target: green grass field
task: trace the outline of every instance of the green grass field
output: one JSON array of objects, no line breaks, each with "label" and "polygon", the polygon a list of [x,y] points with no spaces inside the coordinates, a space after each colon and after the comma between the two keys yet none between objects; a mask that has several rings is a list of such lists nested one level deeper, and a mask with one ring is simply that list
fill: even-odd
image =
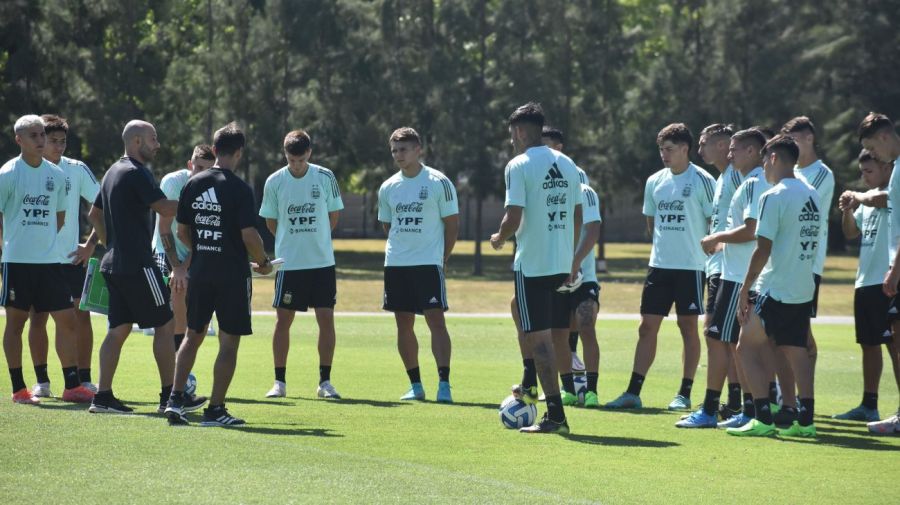
[{"label": "green grass field", "polygon": [[[269,400],[262,397],[272,383],[270,336],[274,318],[255,317],[256,335],[244,338],[227,405],[250,424],[241,429],[170,427],[154,412],[159,388],[149,338],[136,333],[127,341],[115,383],[117,395],[138,409],[132,416],[92,415],[83,407],[51,400],[36,408],[0,401],[0,495],[4,504],[61,503],[444,503],[689,503],[735,503],[757,499],[777,503],[887,503],[895,499],[900,439],[870,436],[862,423],[835,421],[826,417],[859,403],[861,392],[860,357],[849,326],[816,326],[820,349],[817,383],[818,441],[738,440],[719,430],[682,431],[672,426],[679,416],[663,409],[677,389],[680,375],[680,340],[671,321],[665,324],[658,356],[642,395],[647,408],[637,413],[568,409],[571,436],[528,436],[500,427],[496,407],[522,372],[511,322],[507,319],[449,319],[454,348],[452,376],[456,405],[397,402],[408,383],[396,350],[391,317],[345,317],[337,319],[338,345],[332,378],[345,400],[316,400],[317,365],[312,317],[297,318],[288,373],[288,399]],[[633,321],[599,321],[602,355],[599,396],[606,402],[624,389],[629,375],[637,324]],[[202,393],[208,393],[216,341],[207,339],[195,368]],[[889,365],[882,379],[881,413],[888,416],[899,403]],[[433,399],[437,377],[426,339],[420,353],[426,390]],[[693,397],[700,401],[705,387],[705,369],[700,367]],[[58,394],[62,381],[55,357],[51,357],[51,379]],[[101,335],[106,322],[97,317],[94,330]],[[35,379],[26,365],[26,380]]]}]

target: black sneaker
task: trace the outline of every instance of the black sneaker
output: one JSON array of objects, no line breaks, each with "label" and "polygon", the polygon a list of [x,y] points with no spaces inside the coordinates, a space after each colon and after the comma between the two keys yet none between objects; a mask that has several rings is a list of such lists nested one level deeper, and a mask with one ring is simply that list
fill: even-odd
[{"label": "black sneaker", "polygon": [[183,398],[174,396],[169,399],[167,406],[164,411],[164,413],[168,420],[169,425],[175,426],[178,425],[188,425],[189,421],[185,415],[184,404],[185,403]]},{"label": "black sneaker", "polygon": [[183,408],[184,412],[193,412],[199,409],[205,405],[208,399],[208,398],[204,396],[191,395],[185,399],[183,403]]},{"label": "black sneaker", "polygon": [[566,419],[560,422],[557,422],[550,420],[547,413],[545,413],[541,421],[534,425],[526,427],[520,428],[519,432],[526,433],[545,433],[565,435],[570,433]]},{"label": "black sneaker", "polygon": [[798,413],[796,408],[788,406],[783,406],[778,412],[773,415],[773,423],[780,428],[786,428],[791,426],[798,418]]},{"label": "black sneaker", "polygon": [[224,405],[206,408],[203,415],[203,419],[200,424],[204,427],[219,427],[236,426],[245,424],[244,420],[230,415]]},{"label": "black sneaker", "polygon": [[95,396],[88,410],[91,413],[129,414],[133,412],[133,409],[125,405],[116,398],[110,394],[101,396],[99,395]]},{"label": "black sneaker", "polygon": [[742,412],[742,407],[734,408],[729,407],[726,403],[721,403],[719,408],[718,413],[721,420],[724,421]]}]

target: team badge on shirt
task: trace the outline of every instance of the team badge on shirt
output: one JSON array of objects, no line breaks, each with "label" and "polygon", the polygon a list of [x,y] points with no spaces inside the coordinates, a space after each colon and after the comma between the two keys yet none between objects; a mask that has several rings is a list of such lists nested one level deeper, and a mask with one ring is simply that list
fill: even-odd
[{"label": "team badge on shirt", "polygon": [[291,304],[293,296],[292,297],[292,292],[288,291],[289,292],[285,292],[282,298],[283,303],[286,304]]},{"label": "team badge on shirt", "polygon": [[317,199],[321,197],[320,189],[318,185],[314,184],[312,187],[311,191],[311,195],[313,199]]},{"label": "team badge on shirt", "polygon": [[692,186],[689,184],[683,188],[682,195],[685,199],[686,198],[690,197],[692,190]]},{"label": "team badge on shirt", "polygon": [[50,192],[54,191],[55,185],[54,181],[52,177],[48,177],[46,181],[46,183],[45,187],[48,192]]},{"label": "team badge on shirt", "polygon": [[65,190],[66,194],[69,194],[71,191],[71,179],[68,177],[67,176],[65,186]]},{"label": "team badge on shirt", "polygon": [[420,189],[419,196],[420,200],[426,200],[428,197],[428,190],[427,186],[422,186],[421,191]]}]

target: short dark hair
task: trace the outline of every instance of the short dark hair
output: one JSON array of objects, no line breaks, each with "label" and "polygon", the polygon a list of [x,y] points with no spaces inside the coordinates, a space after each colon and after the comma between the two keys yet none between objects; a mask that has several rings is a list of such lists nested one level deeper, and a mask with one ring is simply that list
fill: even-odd
[{"label": "short dark hair", "polygon": [[863,120],[860,124],[858,129],[859,141],[869,138],[884,129],[891,129],[893,132],[894,126],[889,117],[883,114],[874,112],[870,112]]},{"label": "short dark hair", "polygon": [[749,129],[742,130],[734,134],[731,138],[737,142],[754,144],[760,151],[766,144],[767,140],[763,134],[763,133],[756,129],[752,128],[747,128]]},{"label": "short dark hair", "polygon": [[762,149],[763,155],[773,152],[786,159],[790,165],[795,165],[799,156],[799,147],[795,141],[789,136],[782,134],[778,134],[767,142]]},{"label": "short dark hair", "polygon": [[676,144],[686,144],[690,149],[693,145],[693,136],[688,126],[683,123],[672,123],[663,128],[658,134],[657,139],[657,144],[660,145],[666,141],[670,141]]},{"label": "short dark hair", "polygon": [[542,106],[538,103],[534,102],[529,102],[515,109],[508,118],[508,124],[512,126],[514,125],[529,124],[537,126],[538,129],[542,129],[545,122],[545,118]]},{"label": "short dark hair", "polygon": [[301,129],[300,129],[289,132],[285,137],[283,143],[284,150],[290,155],[299,156],[304,154],[311,149],[311,138],[307,132]]},{"label": "short dark hair", "polygon": [[199,144],[194,147],[192,158],[196,157],[196,158],[214,161],[216,158],[211,145],[206,144]]},{"label": "short dark hair", "polygon": [[767,141],[775,136],[776,134],[774,130],[768,127],[759,125],[755,125],[750,128],[755,129],[762,133]]},{"label": "short dark hair", "polygon": [[388,142],[413,142],[420,146],[422,145],[420,136],[416,130],[410,127],[401,127],[392,132]]},{"label": "short dark hair", "polygon": [[720,135],[726,135],[731,138],[734,134],[734,125],[728,124],[717,123],[713,123],[704,128],[701,132],[700,135],[708,138]]},{"label": "short dark hair", "polygon": [[213,138],[213,145],[218,156],[230,156],[234,154],[245,146],[245,135],[237,123],[233,121],[224,126],[215,132]]},{"label": "short dark hair", "polygon": [[551,140],[559,144],[565,144],[563,132],[557,128],[550,126],[544,126],[541,133],[542,138],[546,138]]},{"label": "short dark hair", "polygon": [[69,127],[66,119],[60,116],[52,114],[45,114],[40,117],[44,125],[44,129],[46,134],[59,131],[67,134]]},{"label": "short dark hair", "polygon": [[858,163],[863,163],[869,161],[877,161],[875,157],[873,156],[871,152],[866,149],[862,149],[858,156]]},{"label": "short dark hair", "polygon": [[782,127],[781,132],[783,134],[802,132],[806,131],[815,135],[815,128],[813,122],[806,116],[799,116],[791,119]]}]

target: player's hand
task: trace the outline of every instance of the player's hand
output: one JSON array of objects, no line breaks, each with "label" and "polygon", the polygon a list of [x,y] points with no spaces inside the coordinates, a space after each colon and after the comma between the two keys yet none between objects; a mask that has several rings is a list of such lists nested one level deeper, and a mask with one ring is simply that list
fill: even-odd
[{"label": "player's hand", "polygon": [[93,255],[96,245],[86,241],[84,244],[79,244],[76,250],[72,252],[67,257],[72,259],[71,263],[74,265],[86,265],[88,261]]},{"label": "player's hand", "polygon": [[499,233],[495,233],[491,235],[490,242],[491,245],[494,250],[498,250],[502,249],[506,241],[501,238]]},{"label": "player's hand", "polygon": [[266,261],[264,265],[260,266],[259,264],[255,263],[252,265],[252,269],[257,273],[261,275],[266,275],[272,272],[273,268],[271,261]]},{"label": "player's hand", "polygon": [[839,207],[841,211],[852,211],[856,209],[860,204],[856,193],[848,190],[841,194],[839,201]]},{"label": "player's hand", "polygon": [[702,239],[700,243],[702,248],[706,254],[710,255],[715,253],[717,248],[718,242],[715,234],[706,236]]},{"label": "player's hand", "polygon": [[738,319],[739,323],[743,326],[748,322],[751,308],[750,304],[749,295],[749,289],[742,287],[739,293],[738,312]]},{"label": "player's hand", "polygon": [[885,295],[892,298],[897,295],[897,290],[898,282],[900,282],[900,271],[895,266],[888,271],[883,282],[882,288]]},{"label": "player's hand", "polygon": [[187,269],[182,265],[173,268],[170,277],[170,282],[169,284],[172,291],[176,293],[180,293],[186,291],[187,283]]}]

